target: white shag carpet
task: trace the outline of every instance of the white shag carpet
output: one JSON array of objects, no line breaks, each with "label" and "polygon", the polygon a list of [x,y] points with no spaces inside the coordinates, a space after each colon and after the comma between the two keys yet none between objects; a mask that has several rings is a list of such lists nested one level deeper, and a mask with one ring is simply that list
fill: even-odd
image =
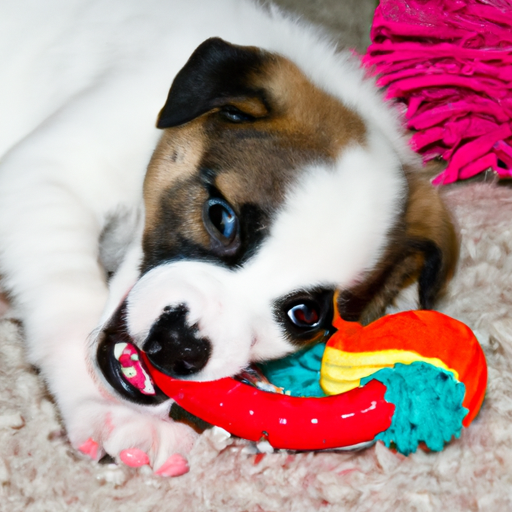
[{"label": "white shag carpet", "polygon": [[[80,457],[68,444],[55,408],[36,372],[24,362],[22,331],[16,320],[7,316],[0,325],[0,512],[86,512],[233,511],[237,512],[376,511],[483,511],[504,512],[512,510],[512,294],[512,189],[488,184],[464,184],[445,189],[446,200],[456,219],[461,234],[462,250],[459,269],[440,310],[463,321],[476,331],[486,354],[489,367],[488,392],[481,413],[469,429],[440,453],[419,452],[406,458],[390,451],[380,444],[358,453],[274,453],[256,456],[252,445],[239,440],[227,439],[214,430],[203,434],[190,455],[191,472],[176,479],[159,478],[144,468],[136,470],[112,464],[100,465]],[[338,28],[350,45],[364,49],[373,1],[341,0],[280,0],[285,4],[326,23],[330,31]]]}]

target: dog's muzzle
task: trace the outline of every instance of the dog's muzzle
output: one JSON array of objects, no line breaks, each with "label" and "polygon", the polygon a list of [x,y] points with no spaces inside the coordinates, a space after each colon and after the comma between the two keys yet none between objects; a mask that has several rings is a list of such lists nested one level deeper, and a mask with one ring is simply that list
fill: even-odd
[{"label": "dog's muzzle", "polygon": [[[97,353],[97,363],[105,378],[115,391],[125,398],[142,405],[156,405],[168,399],[161,390],[156,387],[144,366],[140,352],[126,329],[126,303],[122,303],[100,335]],[[151,364],[161,372],[175,378],[191,377],[201,371],[206,365],[210,357],[212,350],[209,340],[198,336],[198,329],[187,325],[186,318],[188,311],[184,304],[174,307],[166,307],[161,315],[153,325],[141,349]]]}]

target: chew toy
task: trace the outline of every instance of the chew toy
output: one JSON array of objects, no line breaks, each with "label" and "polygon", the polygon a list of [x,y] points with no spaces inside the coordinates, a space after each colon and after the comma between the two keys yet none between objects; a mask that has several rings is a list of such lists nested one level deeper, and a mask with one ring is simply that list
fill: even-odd
[{"label": "chew toy", "polygon": [[[270,392],[233,378],[207,382],[174,379],[154,369],[142,352],[142,362],[126,346],[116,348],[123,366],[131,366],[127,376],[133,383],[140,382],[141,392],[152,393],[146,377],[150,375],[157,390],[172,398],[186,411],[237,436],[254,441],[266,440],[275,448],[302,450],[343,448],[373,441],[377,439],[405,454],[415,451],[420,442],[435,451],[442,449],[445,443],[460,435],[462,426],[468,427],[478,412],[484,397],[487,378],[487,367],[481,347],[470,329],[463,324],[442,314],[430,311],[410,311],[385,317],[367,326],[335,318],[334,325],[338,330],[328,341],[324,349],[318,346],[280,362],[262,368],[274,385],[280,386],[280,376],[290,376],[293,365],[302,367],[301,379],[306,375],[320,378],[321,391],[316,385],[317,396],[291,396],[287,394]],[[143,379],[134,379],[132,373],[144,370]],[[319,354],[323,350],[321,365]]]}]

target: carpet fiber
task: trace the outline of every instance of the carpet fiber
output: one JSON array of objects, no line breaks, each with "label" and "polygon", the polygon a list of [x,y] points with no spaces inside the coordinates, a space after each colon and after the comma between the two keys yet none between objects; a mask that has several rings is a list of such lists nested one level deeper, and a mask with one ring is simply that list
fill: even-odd
[{"label": "carpet fiber", "polygon": [[[136,512],[187,511],[285,512],[321,510],[326,511],[492,511],[512,511],[512,368],[512,189],[484,183],[464,183],[445,188],[444,193],[461,235],[462,251],[458,272],[440,309],[466,323],[474,329],[483,346],[489,365],[488,394],[480,414],[471,427],[441,453],[419,452],[408,457],[395,454],[379,443],[364,451],[353,453],[279,453],[257,454],[251,444],[225,437],[220,431],[210,430],[202,436],[190,456],[191,473],[175,479],[158,478],[147,467],[136,470],[112,464],[97,464],[82,458],[70,448],[53,404],[36,372],[24,362],[22,330],[16,319],[6,317],[0,324],[0,509],[7,512],[110,511]],[[364,50],[374,1],[343,0],[283,0],[282,3],[324,23],[333,34],[346,40],[350,46]]]}]

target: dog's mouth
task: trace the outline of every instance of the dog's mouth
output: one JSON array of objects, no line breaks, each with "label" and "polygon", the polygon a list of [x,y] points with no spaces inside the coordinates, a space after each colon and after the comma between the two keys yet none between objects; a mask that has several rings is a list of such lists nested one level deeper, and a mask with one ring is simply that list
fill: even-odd
[{"label": "dog's mouth", "polygon": [[[101,334],[96,357],[99,369],[112,388],[124,398],[141,405],[157,405],[169,399],[156,385],[151,376],[151,372],[148,368],[150,357],[137,347],[127,331],[125,319],[126,311],[126,306],[124,302],[117,310]],[[271,391],[278,391],[278,388],[274,388],[255,367],[250,367],[234,377],[243,382]],[[159,370],[166,372],[160,368],[154,367]]]},{"label": "dog's mouth", "polygon": [[[157,405],[169,398],[157,387],[145,362],[146,358],[142,357],[141,352],[132,342],[118,341],[113,343],[101,345],[98,354],[98,363],[105,377],[111,386],[124,397],[139,404],[148,405]],[[283,393],[283,389],[273,385],[256,365],[250,365],[232,378],[265,391],[276,393]]]},{"label": "dog's mouth", "polygon": [[125,325],[126,303],[123,303],[117,310],[102,333],[96,356],[98,365],[103,375],[112,388],[124,398],[133,402],[143,405],[157,405],[169,399],[154,383],[145,365],[140,351],[128,333]]},{"label": "dog's mouth", "polygon": [[103,375],[112,388],[124,398],[142,405],[158,405],[169,398],[155,385],[151,376],[145,365],[139,349],[132,343],[120,336],[111,337],[106,333],[98,348],[97,357],[98,365]]},{"label": "dog's mouth", "polygon": [[[113,316],[107,327],[103,330],[97,352],[97,359],[98,365],[105,378],[115,391],[125,398],[140,405],[157,405],[169,399],[157,386],[151,376],[151,372],[147,365],[150,360],[135,344],[126,329],[124,320],[126,305],[122,304]],[[283,393],[282,389],[275,386],[269,382],[259,368],[255,365],[250,365],[232,378],[263,390],[276,393]]]}]

